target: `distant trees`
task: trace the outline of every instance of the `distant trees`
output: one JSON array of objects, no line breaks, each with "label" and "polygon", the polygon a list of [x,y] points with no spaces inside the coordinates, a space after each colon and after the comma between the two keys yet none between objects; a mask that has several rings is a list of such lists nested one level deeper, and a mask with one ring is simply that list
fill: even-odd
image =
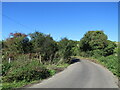
[{"label": "distant trees", "polygon": [[20,55],[25,55],[25,54],[29,56],[29,59],[32,59],[36,57],[40,62],[40,63],[49,62],[60,62],[58,61],[67,62],[71,57],[72,56],[78,56],[78,55],[86,57],[92,56],[96,57],[101,56],[107,56],[113,54],[115,51],[116,44],[113,42],[109,40],[107,40],[107,35],[105,35],[103,31],[88,31],[80,41],[78,41],[68,40],[67,38],[63,38],[59,41],[58,42],[53,40],[53,38],[49,35],[44,34],[40,32],[36,32],[28,34],[28,35],[21,33],[11,33],[9,37],[5,40],[1,42],[2,44],[3,58],[6,59],[10,58],[14,59],[14,58],[19,56]]},{"label": "distant trees", "polygon": [[103,56],[101,55],[106,56],[113,54],[115,52],[113,52],[116,46],[116,44],[114,42],[107,40],[107,35],[105,35],[103,31],[88,31],[81,40],[80,43],[80,48],[82,56]]},{"label": "distant trees", "polygon": [[6,40],[2,41],[3,46],[2,44],[3,56],[5,57],[4,59],[12,58],[14,59],[20,55],[22,55],[27,54],[29,58],[30,59],[34,59],[35,57],[40,60],[40,63],[49,62],[53,62],[57,60],[57,62],[62,60],[62,62],[66,62],[70,59],[72,55],[76,55],[77,52],[76,52],[78,48],[77,43],[78,45],[78,42],[71,40],[66,39],[68,38],[64,38],[57,42],[53,40],[53,38],[49,35],[44,34],[40,32],[33,32],[35,33],[31,33],[28,35],[21,33],[11,33],[9,37]]}]

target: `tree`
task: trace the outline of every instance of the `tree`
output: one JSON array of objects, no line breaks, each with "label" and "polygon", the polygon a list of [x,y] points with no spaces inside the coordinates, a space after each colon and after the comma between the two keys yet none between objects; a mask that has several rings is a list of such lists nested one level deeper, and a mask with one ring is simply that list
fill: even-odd
[{"label": "tree", "polygon": [[[88,31],[81,40],[80,43],[80,50],[85,53],[83,54],[87,54],[86,53],[90,55],[109,55],[113,53],[114,47],[115,47],[113,43],[107,40],[107,35],[105,35],[103,31]],[[103,52],[106,51],[105,53]]]},{"label": "tree", "polygon": [[117,47],[117,45],[113,42],[109,40],[108,39],[108,44],[104,50],[104,56],[106,56],[116,53],[114,52],[115,50],[114,51],[115,47]]},{"label": "tree", "polygon": [[2,59],[8,59],[9,60],[9,64],[13,58],[14,61],[15,59],[18,55],[19,55],[28,53],[30,50],[30,45],[29,40],[26,34],[20,33],[10,33],[9,37],[5,40],[3,42],[3,47],[2,45],[3,50],[2,48],[3,52],[3,57],[6,57]]},{"label": "tree", "polygon": [[44,59],[48,61],[48,60],[51,61],[52,61],[54,57],[56,52],[58,49],[57,44],[50,35],[48,35],[45,37],[45,41],[43,43],[42,50],[41,48],[43,55],[44,53]]},{"label": "tree", "polygon": [[71,41],[72,49],[71,47],[72,56],[79,56],[80,52],[79,45],[79,41],[77,41],[69,40]]},{"label": "tree", "polygon": [[30,43],[31,42],[33,46],[33,53],[37,53],[41,56],[43,61],[49,61],[53,60],[55,53],[57,50],[57,44],[50,35],[47,35],[39,32],[35,32],[35,33],[30,34],[31,39]]},{"label": "tree", "polygon": [[59,48],[59,53],[61,57],[61,60],[65,60],[63,59],[68,60],[72,54],[73,41],[72,43],[72,41],[67,39],[68,38],[64,38],[62,39],[58,42]]},{"label": "tree", "polygon": [[9,39],[8,37],[5,43],[5,44],[10,52],[12,52],[20,54],[29,52],[29,48],[30,50],[29,45],[29,40],[26,34],[18,33],[11,33]]},{"label": "tree", "polygon": [[37,32],[36,32],[29,34],[29,35],[31,39],[30,42],[31,42],[33,47],[32,52],[32,53],[36,53],[41,52],[41,49],[43,45],[43,43],[45,40],[45,35],[43,33]]}]

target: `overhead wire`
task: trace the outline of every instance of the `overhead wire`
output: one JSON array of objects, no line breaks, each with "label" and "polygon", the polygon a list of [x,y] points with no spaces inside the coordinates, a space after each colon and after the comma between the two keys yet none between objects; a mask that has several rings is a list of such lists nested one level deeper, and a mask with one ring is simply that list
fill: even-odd
[{"label": "overhead wire", "polygon": [[30,29],[31,31],[31,28],[25,25],[14,19],[8,16],[9,15],[2,14],[2,16],[6,18],[15,23],[27,29]]}]

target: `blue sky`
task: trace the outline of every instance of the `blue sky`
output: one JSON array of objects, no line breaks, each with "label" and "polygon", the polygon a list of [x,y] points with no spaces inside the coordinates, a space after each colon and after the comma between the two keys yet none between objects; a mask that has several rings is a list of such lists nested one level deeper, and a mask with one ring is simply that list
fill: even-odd
[{"label": "blue sky", "polygon": [[39,31],[46,34],[51,34],[51,35],[54,39],[58,41],[59,40],[63,37],[67,37],[69,39],[76,40],[80,40],[87,31],[92,30],[102,30],[108,35],[108,39],[114,41],[118,41],[118,3],[116,2],[78,2],[33,2],[35,3],[31,2],[7,3],[3,2],[5,3],[2,3],[2,10],[3,8],[2,15],[3,13],[2,22],[2,38],[4,39],[8,37],[10,32],[16,32],[27,33],[25,34],[31,33],[35,31]]}]

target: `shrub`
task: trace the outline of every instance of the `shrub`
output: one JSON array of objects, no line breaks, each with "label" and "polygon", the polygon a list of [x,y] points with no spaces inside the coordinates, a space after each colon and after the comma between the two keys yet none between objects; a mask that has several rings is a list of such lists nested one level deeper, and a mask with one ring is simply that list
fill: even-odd
[{"label": "shrub", "polygon": [[15,69],[11,68],[11,69],[3,79],[4,82],[12,82],[16,81],[16,82],[20,81],[25,80],[28,82],[34,80],[44,79],[45,78],[50,76],[49,70],[47,69],[42,65],[41,65],[35,61],[32,61],[32,62],[26,65]]},{"label": "shrub", "polygon": [[93,53],[93,57],[98,58],[102,56],[103,55],[103,51],[99,49],[95,50],[93,50],[92,53]]},{"label": "shrub", "polygon": [[9,83],[5,83],[2,85],[2,89],[0,90],[12,90],[13,86],[13,85]]},{"label": "shrub", "polygon": [[52,76],[57,72],[55,70],[49,70],[50,76]]},{"label": "shrub", "polygon": [[99,61],[103,63],[109,70],[113,72],[113,74],[119,76],[120,77],[119,73],[118,72],[118,57],[114,55],[109,55],[111,56],[103,57],[99,58]]},{"label": "shrub", "polygon": [[11,68],[12,64],[5,62],[7,63],[3,63],[2,66],[2,76],[5,76],[9,70]]}]

